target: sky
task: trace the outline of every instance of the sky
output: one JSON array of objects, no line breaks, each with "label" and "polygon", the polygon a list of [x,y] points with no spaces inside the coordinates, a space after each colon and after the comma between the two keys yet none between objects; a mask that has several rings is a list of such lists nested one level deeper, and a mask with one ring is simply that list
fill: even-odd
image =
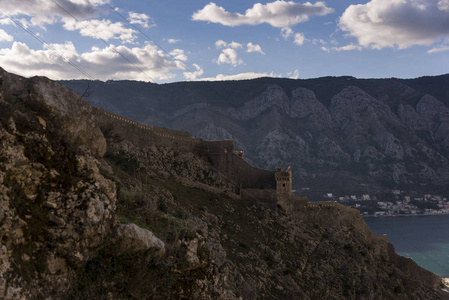
[{"label": "sky", "polygon": [[67,79],[132,80],[160,83],[201,80],[235,80],[261,77],[312,78],[327,76],[352,76],[360,78],[411,78],[449,73],[449,0],[336,0],[309,2],[298,1],[192,0],[136,1],[108,0],[0,0],[0,66],[9,72],[27,76],[41,75],[57,80]]}]

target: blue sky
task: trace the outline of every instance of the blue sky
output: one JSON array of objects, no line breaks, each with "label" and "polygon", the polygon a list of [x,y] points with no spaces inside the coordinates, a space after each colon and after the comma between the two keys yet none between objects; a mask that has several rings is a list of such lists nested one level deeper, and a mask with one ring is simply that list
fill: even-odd
[{"label": "blue sky", "polygon": [[161,83],[190,80],[212,80],[245,79],[264,76],[302,78],[348,75],[363,78],[386,78],[391,77],[408,78],[449,73],[449,0],[381,0],[361,1],[335,0],[311,2],[293,1],[262,1],[226,0],[212,1],[188,0],[139,1],[104,0],[0,0],[0,66],[8,71],[26,76],[43,75],[55,79],[72,79],[87,78],[103,80],[131,79]]}]

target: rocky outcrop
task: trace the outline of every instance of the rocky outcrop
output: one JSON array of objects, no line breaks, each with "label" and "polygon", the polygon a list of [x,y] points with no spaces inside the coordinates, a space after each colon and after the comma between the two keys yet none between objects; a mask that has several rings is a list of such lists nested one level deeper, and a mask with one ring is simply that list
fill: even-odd
[{"label": "rocky outcrop", "polygon": [[427,121],[429,125],[435,122],[445,122],[449,121],[449,109],[440,101],[434,97],[428,95],[424,95],[416,105],[416,111]]},{"label": "rocky outcrop", "polygon": [[[0,68],[0,78],[3,83],[1,89],[4,98],[17,98],[15,97],[25,98],[30,97],[34,103],[40,103],[53,110],[51,112],[61,118],[61,132],[65,137],[65,139],[73,145],[79,144],[89,148],[92,154],[102,157],[106,150],[106,143],[99,127],[95,125],[95,121],[92,113],[92,109],[90,104],[72,92],[69,88],[43,77],[35,77],[28,79],[22,78],[6,72]],[[41,122],[47,122],[41,116]],[[25,93],[29,90],[30,94]]]},{"label": "rocky outcrop", "polygon": [[278,86],[272,86],[268,87],[261,95],[247,102],[241,107],[237,109],[229,108],[229,114],[234,117],[243,120],[248,120],[253,119],[268,109],[272,108],[281,111],[279,112],[289,113],[289,101],[288,97],[283,89]]},{"label": "rocky outcrop", "polygon": [[3,100],[1,106],[3,120],[0,129],[0,204],[3,217],[0,223],[1,252],[0,257],[0,296],[5,299],[35,298],[67,292],[70,288],[75,273],[79,268],[83,267],[110,232],[115,223],[116,195],[116,184],[100,174],[98,161],[87,148],[82,152],[73,152],[63,136],[68,133],[60,134],[60,129],[53,123],[59,118],[50,112],[41,115],[47,120],[45,128],[28,109],[12,111],[12,106]]},{"label": "rocky outcrop", "polygon": [[[274,129],[267,134],[264,138],[257,146],[256,151],[258,154],[258,160],[265,161],[265,163],[268,167],[268,169],[273,169],[277,166],[285,164],[289,165],[294,163],[295,159],[298,157],[303,157],[308,155],[309,150],[305,141],[299,136],[289,131],[278,129]],[[277,152],[276,156],[271,155],[275,152]]]},{"label": "rocky outcrop", "polygon": [[325,106],[317,100],[315,95],[313,91],[303,88],[298,88],[293,90],[291,100],[290,116],[294,118],[303,118],[312,116],[315,121],[331,128],[334,126],[332,118]]},{"label": "rocky outcrop", "polygon": [[400,104],[398,107],[398,116],[404,124],[408,127],[413,130],[424,130],[428,129],[425,119],[425,118],[416,112],[414,108],[410,105],[406,104],[407,105]]},{"label": "rocky outcrop", "polygon": [[165,246],[164,242],[157,238],[151,231],[141,228],[136,225],[131,223],[132,224],[118,224],[115,229],[115,237],[119,243],[117,251],[118,255],[119,254],[127,253],[128,254],[136,252],[151,252],[152,256],[159,257],[163,256],[165,252]]},{"label": "rocky outcrop", "polygon": [[[0,178],[0,293],[1,299],[48,299],[70,294],[76,283],[77,275],[103,246],[113,242],[130,245],[132,240],[133,250],[139,251],[137,239],[142,238],[142,244],[153,250],[150,257],[158,257],[164,254],[164,244],[156,238],[150,239],[151,233],[134,225],[116,225],[117,185],[110,177],[105,177],[99,157],[105,150],[106,142],[91,113],[90,105],[78,97],[65,87],[44,78],[26,79],[3,72],[1,76],[0,97]],[[114,228],[132,227],[138,235],[133,240],[125,229],[114,231]],[[111,239],[114,232],[124,233]]]}]

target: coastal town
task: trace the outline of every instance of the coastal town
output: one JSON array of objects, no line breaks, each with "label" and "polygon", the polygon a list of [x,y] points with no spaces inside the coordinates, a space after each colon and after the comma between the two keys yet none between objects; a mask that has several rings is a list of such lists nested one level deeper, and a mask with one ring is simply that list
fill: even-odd
[{"label": "coastal town", "polygon": [[376,196],[367,194],[357,195],[348,195],[336,197],[331,193],[324,194],[324,198],[328,201],[336,201],[344,205],[356,207],[364,216],[392,216],[437,215],[449,214],[449,202],[447,197],[436,194],[427,194],[421,195],[411,194],[398,190],[392,190],[390,195]]}]

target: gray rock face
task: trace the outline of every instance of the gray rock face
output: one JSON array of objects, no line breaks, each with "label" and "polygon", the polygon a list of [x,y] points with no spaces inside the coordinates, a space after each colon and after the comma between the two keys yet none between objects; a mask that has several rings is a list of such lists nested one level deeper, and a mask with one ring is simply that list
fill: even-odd
[{"label": "gray rock face", "polygon": [[356,117],[360,118],[363,117],[369,117],[374,122],[378,123],[378,118],[388,118],[395,120],[396,116],[391,111],[387,105],[369,95],[358,87],[351,86],[344,89],[332,98],[330,106],[330,112],[337,125],[341,127],[347,124]]},{"label": "gray rock face", "polygon": [[[293,164],[296,158],[306,156],[309,150],[305,141],[299,136],[294,135],[292,132],[288,132],[278,129],[274,129],[265,136],[256,149],[259,161],[264,161],[267,166],[272,169],[276,166],[284,164]],[[274,152],[278,155],[273,155]]]},{"label": "gray rock face", "polygon": [[[22,94],[24,90],[28,89],[32,91],[32,97],[33,101],[39,102],[52,108],[54,113],[59,115],[64,119],[62,128],[61,128],[68,142],[72,144],[82,144],[90,150],[94,154],[98,156],[103,156],[106,150],[106,142],[100,129],[95,125],[95,121],[92,115],[92,109],[90,104],[75,94],[67,87],[43,77],[35,77],[27,79],[11,74],[5,72],[0,75],[1,80],[7,83],[3,85],[3,94],[9,96],[15,96],[19,89]],[[38,115],[40,124],[45,127],[45,119]]]},{"label": "gray rock face", "polygon": [[409,128],[413,130],[424,130],[429,129],[426,123],[425,118],[416,112],[414,108],[410,105],[406,104],[407,105],[400,104],[398,107],[398,116],[402,122],[404,124]]},{"label": "gray rock face", "polygon": [[230,109],[229,113],[233,116],[242,120],[248,120],[252,119],[256,117],[268,109],[273,109],[278,110],[287,114],[289,112],[288,97],[283,89],[277,86],[270,86],[259,96],[254,99],[247,102],[242,107],[235,110],[234,109]]},{"label": "gray rock face", "polygon": [[433,139],[447,152],[449,151],[449,108],[436,98],[429,95],[426,95],[421,98],[416,107],[416,111],[419,113],[423,120]]},{"label": "gray rock face", "polygon": [[[100,154],[103,140],[102,134],[89,141],[94,136],[85,134],[83,130],[100,129],[93,123],[86,125],[81,124],[91,115],[83,108],[90,107],[86,101],[81,107],[69,102],[73,99],[82,101],[68,89],[44,78],[26,79],[3,72],[1,79],[0,92],[5,99],[14,97],[24,105],[15,111],[7,101],[0,102],[2,113],[0,128],[0,200],[0,238],[3,242],[0,247],[0,299],[21,299],[44,298],[43,295],[64,293],[69,288],[76,269],[83,267],[93,253],[92,249],[96,249],[109,234],[116,220],[112,214],[115,209],[116,199],[116,187],[114,182],[100,174],[99,167],[100,163],[95,156]],[[39,268],[28,268],[23,266],[40,264]],[[18,271],[16,266],[22,266],[25,271]],[[72,144],[75,140],[86,144]],[[12,85],[4,85],[8,81]]]},{"label": "gray rock face", "polygon": [[165,252],[165,244],[159,239],[150,231],[142,228],[134,224],[130,223],[131,224],[118,224],[115,229],[115,236],[120,245],[119,248],[123,253],[142,252],[151,252],[154,256],[159,257],[163,256]]},{"label": "gray rock face", "polygon": [[333,127],[333,121],[331,116],[326,108],[322,103],[318,101],[313,91],[303,88],[298,88],[292,91],[292,96],[291,101],[292,103],[290,111],[290,116],[294,118],[303,118],[311,116],[318,121],[323,123],[329,127]]},{"label": "gray rock face", "polygon": [[424,95],[421,99],[416,106],[416,110],[427,122],[431,123],[437,121],[442,122],[449,121],[449,110],[442,102],[435,98],[429,95]]}]

